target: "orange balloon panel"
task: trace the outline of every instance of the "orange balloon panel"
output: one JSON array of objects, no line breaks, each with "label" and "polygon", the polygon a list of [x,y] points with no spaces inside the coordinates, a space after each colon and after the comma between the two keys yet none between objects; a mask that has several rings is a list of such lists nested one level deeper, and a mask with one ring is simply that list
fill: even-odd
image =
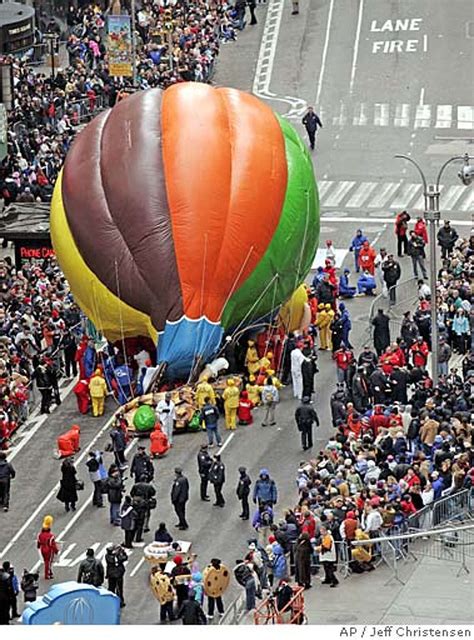
[{"label": "orange balloon panel", "polygon": [[270,108],[251,95],[232,89],[215,89],[203,84],[173,86],[164,93],[162,104],[162,141],[164,172],[177,262],[182,290],[184,314],[191,319],[204,315],[212,321],[218,321],[226,302],[254,269],[267,249],[279,222],[287,185],[287,165],[284,139],[280,125]]}]

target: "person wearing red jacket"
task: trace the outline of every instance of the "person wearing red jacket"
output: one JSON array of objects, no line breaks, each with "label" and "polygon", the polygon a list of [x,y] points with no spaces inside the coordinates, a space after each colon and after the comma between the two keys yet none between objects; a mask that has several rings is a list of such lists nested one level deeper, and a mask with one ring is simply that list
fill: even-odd
[{"label": "person wearing red jacket", "polygon": [[316,521],[313,515],[310,511],[306,511],[301,514],[300,519],[300,533],[307,533],[310,539],[315,538],[316,530]]},{"label": "person wearing red jacket", "polygon": [[79,379],[86,379],[84,359],[84,356],[88,346],[88,339],[86,335],[83,335],[79,344],[77,348],[76,353],[74,357],[75,361],[79,364]]},{"label": "person wearing red jacket", "polygon": [[166,454],[170,448],[169,442],[167,437],[165,433],[161,430],[161,426],[158,421],[155,425],[153,430],[150,435],[150,454],[153,459],[156,456],[160,457]]},{"label": "person wearing red jacket", "polygon": [[370,273],[373,276],[375,272],[375,264],[376,252],[374,248],[370,246],[369,242],[365,241],[359,253],[359,266],[362,271]]},{"label": "person wearing red jacket", "polygon": [[410,351],[412,355],[413,363],[414,367],[420,368],[424,369],[426,367],[428,355],[429,351],[428,346],[421,336],[419,336],[414,344],[410,347]]},{"label": "person wearing red jacket", "polygon": [[393,371],[394,366],[399,364],[399,360],[398,355],[391,350],[393,349],[389,346],[384,353],[380,356],[379,360],[380,366],[381,364],[382,369],[386,375],[390,375]]},{"label": "person wearing red jacket", "polygon": [[53,523],[53,516],[48,515],[43,519],[42,529],[37,538],[37,546],[43,558],[44,564],[44,576],[46,580],[53,579],[52,566],[54,561],[54,557],[60,552],[56,542],[54,534],[50,531]]},{"label": "person wearing red jacket", "polygon": [[389,422],[388,417],[384,415],[384,409],[382,405],[375,405],[374,412],[370,418],[369,422],[375,438],[377,437],[380,429],[389,427]]},{"label": "person wearing red jacket", "polygon": [[403,211],[396,215],[395,226],[395,234],[397,238],[397,253],[398,257],[402,257],[408,254],[408,238],[407,240],[408,221],[410,220],[410,216],[407,211]]},{"label": "person wearing red jacket", "polygon": [[240,397],[237,416],[238,415],[239,424],[249,425],[253,423],[252,410],[254,406],[253,402],[248,398],[248,393],[245,389],[240,393]]},{"label": "person wearing red jacket", "polygon": [[414,227],[414,231],[416,235],[422,238],[425,245],[429,244],[428,243],[428,236],[426,224],[423,218],[421,217],[417,217],[417,220]]},{"label": "person wearing red jacket", "polygon": [[350,365],[354,359],[353,353],[343,344],[341,344],[341,348],[334,352],[333,357],[336,363],[337,371],[337,378],[338,382],[346,382],[347,371]]}]

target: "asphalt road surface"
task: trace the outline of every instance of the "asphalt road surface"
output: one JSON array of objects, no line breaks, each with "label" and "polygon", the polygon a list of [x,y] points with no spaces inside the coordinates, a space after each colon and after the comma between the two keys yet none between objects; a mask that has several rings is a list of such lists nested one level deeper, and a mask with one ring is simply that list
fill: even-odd
[{"label": "asphalt road surface", "polygon": [[[292,18],[288,1],[274,0],[258,8],[259,25],[243,32],[236,43],[224,46],[215,83],[252,90],[293,121],[303,134],[300,119],[307,104],[314,104],[323,121],[314,158],[323,212],[320,247],[328,237],[333,239],[339,262],[353,266],[347,249],[355,229],[361,226],[375,244],[394,249],[393,211],[402,207],[418,208],[421,188],[413,171],[391,157],[397,152],[408,153],[422,162],[430,177],[445,160],[468,149],[467,141],[473,136],[474,116],[472,80],[473,40],[467,37],[472,31],[473,9],[469,0],[448,3],[441,0],[395,1],[375,0],[300,0],[301,14]],[[74,579],[85,549],[91,546],[102,556],[109,541],[122,542],[122,531],[108,524],[108,510],[92,507],[90,486],[84,462],[90,446],[103,449],[108,441],[108,418],[83,417],[78,414],[74,398],[70,395],[47,419],[36,417],[19,432],[11,456],[18,475],[13,483],[10,513],[0,513],[0,557],[12,561],[18,572],[39,562],[35,542],[44,514],[52,514],[62,552],[54,569],[55,581]],[[255,424],[224,435],[223,460],[226,466],[225,509],[199,501],[196,456],[204,435],[187,433],[176,437],[175,446],[166,458],[155,462],[158,505],[152,517],[152,532],[144,538],[150,542],[154,529],[163,519],[173,533],[176,520],[169,498],[174,466],[182,466],[191,483],[191,498],[188,504],[189,531],[185,532],[203,567],[214,556],[231,566],[242,554],[253,531],[249,523],[239,520],[240,506],[235,496],[238,466],[245,465],[254,481],[260,468],[266,466],[279,487],[279,508],[292,505],[296,496],[295,471],[303,455],[293,417],[296,406],[290,389],[284,389],[275,427],[261,428],[259,410],[255,412]],[[76,457],[79,474],[86,484],[75,514],[66,514],[56,497],[60,463],[52,457],[57,436],[76,422],[81,425],[81,453]],[[148,567],[143,561],[143,548],[137,547],[130,554],[125,583],[124,623],[154,624],[158,619],[158,606],[148,587]],[[443,182],[446,206],[443,211],[462,235],[468,235],[473,204],[473,190],[458,183],[455,168],[450,168]],[[335,385],[335,370],[328,353],[321,353],[315,403],[321,422],[313,449],[316,453],[330,435],[329,397]],[[352,342],[359,347],[367,338],[368,299],[357,299],[347,303],[353,319]],[[233,584],[224,598],[229,601],[239,592]],[[406,258],[403,263],[404,278],[412,275]],[[106,411],[109,417],[116,406],[109,398]],[[41,580],[40,594],[51,585]],[[130,460],[136,448],[135,441],[127,455]],[[105,454],[107,465],[112,454]]]}]

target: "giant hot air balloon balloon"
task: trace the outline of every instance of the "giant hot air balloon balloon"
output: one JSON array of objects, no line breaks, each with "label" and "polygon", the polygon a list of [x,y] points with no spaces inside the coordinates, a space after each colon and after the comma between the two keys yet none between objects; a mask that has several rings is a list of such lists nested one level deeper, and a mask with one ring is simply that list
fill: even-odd
[{"label": "giant hot air balloon balloon", "polygon": [[163,91],[155,89],[137,93],[99,115],[76,138],[55,187],[51,213],[51,238],[61,266],[82,309],[109,339],[149,334],[158,343],[158,360],[168,362],[168,374],[177,377],[187,375],[197,355],[207,360],[216,352],[225,329],[240,327],[264,315],[286,300],[303,280],[312,263],[317,246],[319,231],[318,197],[310,156],[294,128],[255,97],[231,88],[215,88],[199,83],[182,83]]}]

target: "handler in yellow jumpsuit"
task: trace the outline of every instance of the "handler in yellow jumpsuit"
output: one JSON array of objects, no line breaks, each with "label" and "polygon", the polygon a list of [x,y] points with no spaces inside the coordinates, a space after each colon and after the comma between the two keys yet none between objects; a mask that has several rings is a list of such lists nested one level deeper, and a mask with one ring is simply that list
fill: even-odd
[{"label": "handler in yellow jumpsuit", "polygon": [[273,353],[269,352],[261,358],[259,362],[259,368],[263,368],[266,370],[270,369],[272,366]]},{"label": "handler in yellow jumpsuit", "polygon": [[216,403],[215,393],[212,385],[208,381],[208,377],[204,377],[201,382],[197,383],[196,389],[195,396],[199,411],[204,406],[206,398],[209,398],[209,403],[215,405]]},{"label": "handler in yellow jumpsuit", "polygon": [[249,381],[246,385],[246,392],[247,390],[249,400],[256,406],[261,405],[261,387],[256,383],[256,379],[254,375],[249,375]]},{"label": "handler in yellow jumpsuit", "polygon": [[100,369],[97,369],[89,381],[89,391],[92,403],[92,413],[94,417],[102,416],[104,413],[104,408],[105,398],[107,394],[107,386],[105,380],[102,375]]},{"label": "handler in yellow jumpsuit", "polygon": [[239,407],[240,393],[239,388],[237,387],[233,378],[229,378],[227,381],[227,386],[223,393],[225,416],[226,426],[228,430],[236,430],[236,420],[238,405]]},{"label": "handler in yellow jumpsuit", "polygon": [[259,359],[257,351],[255,344],[253,340],[248,340],[248,348],[246,353],[245,364],[248,370],[249,374],[254,374],[258,371],[259,367]]},{"label": "handler in yellow jumpsuit", "polygon": [[324,350],[332,350],[332,339],[330,327],[334,317],[334,312],[329,304],[324,305],[320,304],[318,307],[318,312],[316,321],[316,325],[319,330],[320,348]]}]

